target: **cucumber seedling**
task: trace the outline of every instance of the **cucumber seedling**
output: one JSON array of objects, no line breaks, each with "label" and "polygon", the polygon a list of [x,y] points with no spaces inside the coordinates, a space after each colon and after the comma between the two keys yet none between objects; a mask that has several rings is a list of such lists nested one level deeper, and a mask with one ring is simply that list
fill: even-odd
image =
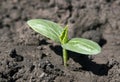
[{"label": "cucumber seedling", "polygon": [[87,39],[81,38],[75,38],[69,39],[68,36],[68,27],[66,24],[65,28],[63,28],[58,24],[48,20],[42,19],[30,19],[32,20],[28,20],[27,23],[33,30],[55,41],[56,42],[60,43],[62,48],[63,48],[63,58],[64,66],[67,66],[68,56],[67,50],[68,50],[79,53],[87,55],[95,55],[101,52],[101,48],[97,43]]}]

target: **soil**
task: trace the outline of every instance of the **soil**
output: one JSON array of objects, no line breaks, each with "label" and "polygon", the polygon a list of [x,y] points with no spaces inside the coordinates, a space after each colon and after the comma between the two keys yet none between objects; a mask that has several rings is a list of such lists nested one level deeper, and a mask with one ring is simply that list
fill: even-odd
[{"label": "soil", "polygon": [[[0,82],[120,82],[120,25],[120,0],[0,0]],[[90,39],[99,43],[102,48],[102,52],[100,54],[93,56],[88,56],[72,52],[69,51],[69,65],[66,69],[63,65],[62,58],[62,50],[59,44],[58,44],[39,34],[30,29],[26,22],[26,21],[30,19],[36,18],[42,18],[57,22],[63,25],[69,24],[69,30],[70,38],[77,37],[81,37]]]}]

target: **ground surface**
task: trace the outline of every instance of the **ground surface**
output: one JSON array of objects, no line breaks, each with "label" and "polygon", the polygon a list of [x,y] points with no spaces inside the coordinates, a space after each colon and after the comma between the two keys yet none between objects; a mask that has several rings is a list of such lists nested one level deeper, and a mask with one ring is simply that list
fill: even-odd
[{"label": "ground surface", "polygon": [[[0,0],[0,82],[120,82],[120,25],[120,0]],[[69,29],[70,38],[75,37],[82,37],[90,39],[100,44],[102,48],[102,52],[96,56],[84,56],[80,54],[69,52],[69,64],[68,68],[64,68],[62,60],[62,56],[61,47],[57,44],[50,40],[36,33],[32,30],[26,25],[26,21],[32,18],[42,18],[54,21],[64,25],[68,23]]]}]

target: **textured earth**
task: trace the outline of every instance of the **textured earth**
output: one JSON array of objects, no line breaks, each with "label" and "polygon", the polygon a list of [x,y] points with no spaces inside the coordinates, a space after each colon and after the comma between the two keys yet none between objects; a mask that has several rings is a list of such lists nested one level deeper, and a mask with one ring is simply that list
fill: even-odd
[{"label": "textured earth", "polygon": [[[120,82],[120,0],[0,0],[0,82]],[[69,51],[69,65],[66,69],[63,65],[62,58],[62,50],[60,45],[37,33],[30,29],[26,22],[26,21],[30,19],[34,19],[35,18],[41,18],[53,21],[58,23],[64,26],[64,25],[68,24],[69,28],[69,32],[70,38],[77,37],[81,37],[85,38],[90,39],[97,42],[102,48],[102,52],[100,54],[93,56],[88,56],[72,52]]]}]

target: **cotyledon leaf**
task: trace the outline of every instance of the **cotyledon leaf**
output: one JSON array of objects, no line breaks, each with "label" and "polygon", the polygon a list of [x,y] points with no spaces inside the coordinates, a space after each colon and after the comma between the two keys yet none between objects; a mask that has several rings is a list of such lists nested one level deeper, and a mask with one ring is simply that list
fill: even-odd
[{"label": "cotyledon leaf", "polygon": [[79,53],[89,55],[93,55],[97,54],[101,52],[101,48],[97,43],[87,39],[79,38],[74,38],[69,41],[68,42],[68,43],[62,45],[62,47],[68,50]]},{"label": "cotyledon leaf", "polygon": [[47,37],[48,38],[49,38],[57,42],[60,42],[59,37],[63,30],[63,28],[58,24],[48,20],[42,19],[32,19],[28,21],[27,20],[27,24],[35,31]]}]

